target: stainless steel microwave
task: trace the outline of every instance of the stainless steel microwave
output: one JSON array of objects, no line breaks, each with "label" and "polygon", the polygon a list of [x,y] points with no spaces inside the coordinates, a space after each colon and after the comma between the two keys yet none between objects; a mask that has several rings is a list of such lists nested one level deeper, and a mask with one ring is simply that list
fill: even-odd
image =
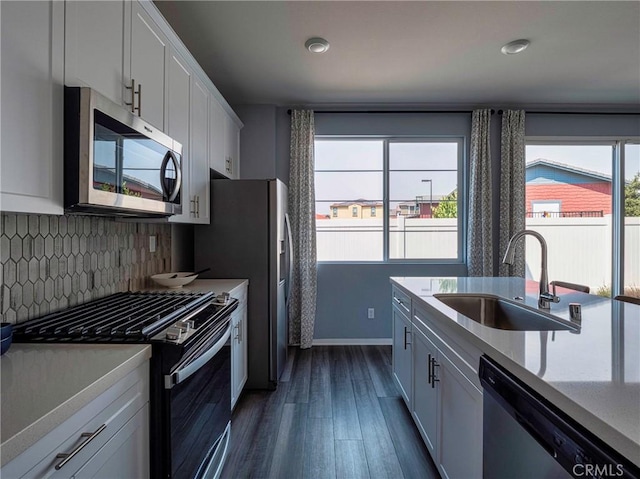
[{"label": "stainless steel microwave", "polygon": [[65,87],[64,134],[64,189],[65,207],[67,211],[108,215],[148,217],[180,214],[182,210],[180,190],[182,182],[182,145],[140,118],[90,88],[80,87]]}]

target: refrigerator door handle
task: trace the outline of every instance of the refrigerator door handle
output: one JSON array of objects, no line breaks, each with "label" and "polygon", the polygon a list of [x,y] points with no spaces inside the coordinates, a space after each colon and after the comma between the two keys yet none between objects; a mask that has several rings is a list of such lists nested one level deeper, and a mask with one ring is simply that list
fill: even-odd
[{"label": "refrigerator door handle", "polygon": [[288,213],[285,213],[284,218],[288,243],[288,249],[287,253],[288,257],[288,269],[287,286],[285,300],[285,304],[288,305],[290,294],[292,277],[293,273],[293,254],[292,235],[289,216]]}]

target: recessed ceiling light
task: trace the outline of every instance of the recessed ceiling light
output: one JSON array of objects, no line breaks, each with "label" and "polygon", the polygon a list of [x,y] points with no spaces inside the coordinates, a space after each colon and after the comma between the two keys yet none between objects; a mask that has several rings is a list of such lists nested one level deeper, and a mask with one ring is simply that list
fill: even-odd
[{"label": "recessed ceiling light", "polygon": [[324,53],[328,50],[330,45],[328,41],[322,38],[318,37],[308,39],[305,43],[305,46],[310,52],[315,53]]},{"label": "recessed ceiling light", "polygon": [[519,39],[508,43],[501,48],[501,52],[506,55],[516,54],[521,52],[525,50],[530,44],[529,40],[523,39]]}]

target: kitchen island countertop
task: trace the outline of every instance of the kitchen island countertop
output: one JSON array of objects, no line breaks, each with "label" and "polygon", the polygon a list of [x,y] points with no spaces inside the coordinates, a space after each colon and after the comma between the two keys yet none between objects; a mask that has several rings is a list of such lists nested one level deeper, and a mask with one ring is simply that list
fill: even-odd
[{"label": "kitchen island countertop", "polygon": [[560,293],[561,303],[551,305],[550,314],[569,321],[568,303],[575,302],[582,304],[582,325],[578,335],[568,331],[516,331],[495,329],[480,324],[453,310],[433,296],[442,293],[489,293],[512,300],[521,296],[525,305],[537,310],[538,283],[520,278],[460,278],[392,277],[391,282],[409,294],[417,306],[431,313],[437,324],[450,334],[459,336],[495,360],[526,384],[634,463],[640,467],[640,306],[613,300],[603,297],[565,290]]}]

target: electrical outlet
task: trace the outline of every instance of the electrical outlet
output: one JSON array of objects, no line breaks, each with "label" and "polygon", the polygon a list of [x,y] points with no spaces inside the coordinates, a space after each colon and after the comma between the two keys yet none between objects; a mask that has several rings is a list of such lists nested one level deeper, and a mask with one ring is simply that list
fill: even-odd
[{"label": "electrical outlet", "polygon": [[151,235],[150,237],[149,235],[149,251],[150,253],[154,253],[156,250],[156,237],[155,235]]},{"label": "electrical outlet", "polygon": [[373,308],[368,308],[368,319],[374,319],[375,317],[375,309]]}]

